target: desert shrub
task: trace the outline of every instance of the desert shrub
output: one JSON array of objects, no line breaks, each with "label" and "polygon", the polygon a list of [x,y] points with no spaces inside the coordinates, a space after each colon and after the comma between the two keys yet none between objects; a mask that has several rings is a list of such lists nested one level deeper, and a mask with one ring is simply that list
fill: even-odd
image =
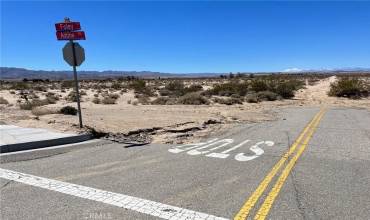
[{"label": "desert shrub", "polygon": [[248,94],[247,94],[245,98],[246,102],[251,103],[257,103],[258,101],[258,97],[256,93],[250,93]]},{"label": "desert shrub", "polygon": [[173,81],[168,83],[167,83],[164,88],[159,91],[159,93],[161,96],[165,96],[178,97],[182,96],[188,93],[197,92],[202,90],[202,86],[200,85],[191,85],[187,87],[185,87],[184,83],[180,81]]},{"label": "desert shrub", "polygon": [[252,90],[256,92],[267,91],[269,88],[268,84],[264,81],[260,80],[252,80],[251,85],[250,83],[251,89]]},{"label": "desert shrub", "polygon": [[185,93],[196,92],[202,91],[203,89],[204,88],[200,85],[192,84],[194,85],[190,85],[190,86],[185,88]]},{"label": "desert shrub", "polygon": [[111,93],[107,96],[110,98],[114,99],[118,99],[120,96],[120,95],[115,93]]},{"label": "desert shrub", "polygon": [[176,100],[175,98],[165,97],[158,97],[158,98],[152,101],[151,104],[156,105],[171,105],[176,104]]},{"label": "desert shrub", "polygon": [[202,94],[209,95],[229,96],[236,94],[240,96],[244,96],[247,93],[248,89],[248,84],[246,83],[233,82],[229,82],[227,83],[219,84],[215,85],[212,89],[208,90]]},{"label": "desert shrub", "polygon": [[237,94],[233,94],[229,97],[233,98],[238,99],[242,98],[241,97],[241,96]]},{"label": "desert shrub", "polygon": [[65,89],[74,87],[75,84],[74,81],[62,81],[61,86],[62,89]]},{"label": "desert shrub", "polygon": [[[68,101],[73,102],[77,102],[77,96],[75,91],[71,91],[67,96],[65,99]],[[86,92],[82,90],[80,92],[80,102],[82,102],[82,98],[81,97],[87,94],[86,93]]]},{"label": "desert shrub", "polygon": [[22,94],[20,95],[25,95],[28,97],[26,98],[33,99],[37,99],[40,97],[38,95],[32,92],[28,94]]},{"label": "desert shrub", "polygon": [[259,101],[274,101],[278,99],[278,94],[275,93],[270,91],[259,91],[261,92],[257,92],[257,94],[256,94]]},{"label": "desert shrub", "polygon": [[58,101],[56,100],[59,100],[59,96],[54,93],[50,92],[49,91],[46,95],[46,100],[47,100],[49,104],[54,104]]},{"label": "desert shrub", "polygon": [[145,81],[143,80],[135,80],[130,84],[130,88],[134,89],[135,93],[142,94],[149,96],[153,96],[154,95],[152,89],[147,86]]},{"label": "desert shrub", "polygon": [[17,82],[13,83],[10,87],[10,89],[19,90],[25,90],[30,89],[30,85],[28,83],[24,82]]},{"label": "desert shrub", "polygon": [[96,97],[91,101],[95,104],[100,104],[101,102],[102,101],[98,98]]},{"label": "desert shrub", "polygon": [[150,100],[148,96],[144,95],[139,95],[137,96],[136,96],[138,103],[140,103],[144,105],[150,104]]},{"label": "desert shrub", "polygon": [[32,89],[38,91],[47,92],[47,90],[48,88],[42,85],[37,84],[37,85],[32,86]]},{"label": "desert shrub", "polygon": [[49,104],[49,100],[47,99],[33,99],[32,102],[34,106],[40,106],[47,105]]},{"label": "desert shrub", "polygon": [[26,102],[22,103],[20,103],[20,109],[25,110],[31,110],[35,107],[41,106],[49,104],[48,100],[46,99],[41,99],[43,100],[37,99],[33,99],[32,101],[28,101],[28,99]]},{"label": "desert shrub", "polygon": [[160,91],[159,89],[159,94],[162,96],[167,96],[171,95],[171,91],[170,91],[166,89],[161,89]]},{"label": "desert shrub", "polygon": [[173,81],[168,83],[167,83],[164,88],[165,89],[169,91],[179,91],[184,89],[185,87],[183,83],[184,82],[178,81]]},{"label": "desert shrub", "polygon": [[274,92],[275,92],[282,97],[286,99],[294,97],[294,94],[298,87],[295,87],[297,86],[293,84],[288,82],[282,82],[284,83],[280,83],[276,88]]},{"label": "desert shrub", "polygon": [[32,110],[33,106],[31,102],[29,101],[24,102],[26,103],[21,103],[19,104],[20,108],[20,109],[25,110]]},{"label": "desert shrub", "polygon": [[44,96],[48,97],[52,97],[57,100],[59,100],[59,96],[52,92],[49,92]]},{"label": "desert shrub", "polygon": [[114,99],[109,97],[105,97],[102,99],[102,103],[105,104],[116,104],[116,99]]},{"label": "desert shrub", "polygon": [[33,115],[40,116],[50,114],[54,114],[59,113],[56,110],[47,108],[43,108],[35,107],[37,108],[32,108],[31,112]]},{"label": "desert shrub", "polygon": [[160,91],[161,96],[166,94],[162,94],[166,92],[169,93],[167,95],[169,96],[178,97],[183,95],[186,94],[185,87],[183,83],[184,82],[178,81],[174,81],[167,83],[162,91]]},{"label": "desert shrub", "polygon": [[123,87],[122,83],[118,82],[114,82],[113,84],[112,82],[111,88],[116,90],[120,90],[122,87],[123,89]]},{"label": "desert shrub", "polygon": [[46,101],[47,99],[48,104],[55,104],[59,98],[60,97],[54,96],[49,96],[51,97],[46,97]]},{"label": "desert shrub", "polygon": [[195,92],[196,93],[188,93],[183,96],[179,97],[177,101],[178,104],[191,105],[204,105],[202,104],[208,105],[209,103],[209,102],[205,97],[200,94]]},{"label": "desert shrub", "polygon": [[63,107],[58,111],[62,114],[69,115],[77,115],[77,111],[78,112],[76,108],[71,106],[66,106],[64,107]]},{"label": "desert shrub", "polygon": [[75,92],[73,91],[71,91],[66,97],[65,99],[68,101],[73,102],[77,102],[77,97]]},{"label": "desert shrub", "polygon": [[228,105],[238,104],[242,104],[242,100],[239,98],[233,98],[229,97],[231,98],[214,98],[214,102],[221,104]]},{"label": "desert shrub", "polygon": [[87,95],[86,91],[85,90],[81,90],[79,91],[80,95],[80,96],[84,96]]},{"label": "desert shrub", "polygon": [[0,97],[0,104],[9,104],[8,100],[4,99],[6,98]]},{"label": "desert shrub", "polygon": [[330,89],[328,94],[331,96],[343,97],[356,98],[362,96],[367,96],[368,94],[368,90],[367,92],[364,83],[358,79],[354,78],[350,79],[351,78],[342,78],[337,81],[338,82],[333,83],[330,85]]}]

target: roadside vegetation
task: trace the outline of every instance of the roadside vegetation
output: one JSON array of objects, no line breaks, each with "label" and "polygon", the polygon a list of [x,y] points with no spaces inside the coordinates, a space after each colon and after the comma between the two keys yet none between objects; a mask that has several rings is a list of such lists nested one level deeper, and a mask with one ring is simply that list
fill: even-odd
[{"label": "roadside vegetation", "polygon": [[330,90],[328,94],[329,96],[344,97],[350,98],[352,99],[356,99],[369,96],[370,92],[370,86],[369,84],[365,84],[365,82],[356,78],[349,78],[345,77],[347,78],[341,78],[336,82],[331,84],[330,86]]},{"label": "roadside vegetation", "polygon": [[[304,85],[312,85],[323,78],[328,77],[328,75],[314,74],[305,75],[297,74],[279,74],[265,75],[243,74],[229,74],[214,78],[144,79],[140,79],[136,77],[124,77],[111,79],[85,80],[80,81],[80,89],[81,101],[89,102],[94,104],[111,105],[117,104],[123,102],[132,105],[239,105],[245,103],[256,103],[260,102],[281,100],[294,98],[296,91],[304,87]],[[47,105],[56,104],[65,104],[77,101],[73,80],[52,81],[39,79],[26,80],[14,82],[1,81],[0,89],[9,91],[10,94],[16,96],[18,100],[17,104],[21,109],[28,110]],[[360,80],[369,77],[360,75],[350,75],[352,76],[340,77],[339,81],[331,85],[329,95],[341,97],[356,98],[364,97],[369,95],[369,81]],[[0,104],[4,104],[9,103],[4,98],[0,98]],[[119,98],[124,95],[123,101]],[[133,96],[127,94],[133,94]]]}]

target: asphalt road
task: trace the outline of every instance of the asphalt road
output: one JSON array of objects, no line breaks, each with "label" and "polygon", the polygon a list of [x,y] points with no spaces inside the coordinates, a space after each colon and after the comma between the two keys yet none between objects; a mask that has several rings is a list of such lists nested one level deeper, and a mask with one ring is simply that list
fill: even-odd
[{"label": "asphalt road", "polygon": [[[201,144],[184,146],[154,144],[127,148],[123,145],[115,143],[101,144],[92,144],[88,147],[45,157],[1,164],[0,177],[0,201],[1,219],[161,219],[213,219],[217,217],[225,218],[272,219],[370,219],[370,112],[362,109],[327,108],[321,111],[317,108],[294,108],[282,110],[277,121],[238,125],[224,134],[213,134]],[[114,199],[108,192],[116,193]],[[92,192],[99,196],[85,195]]]}]

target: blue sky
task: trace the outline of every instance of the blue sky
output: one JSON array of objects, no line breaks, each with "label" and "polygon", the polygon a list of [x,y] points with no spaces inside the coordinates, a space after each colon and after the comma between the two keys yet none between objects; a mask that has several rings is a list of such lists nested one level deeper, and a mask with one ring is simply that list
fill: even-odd
[{"label": "blue sky", "polygon": [[108,2],[89,1],[75,2],[32,1],[20,2],[1,2],[1,66],[51,70],[69,70],[70,68],[62,59],[61,49],[66,42],[56,41],[54,23],[61,21],[67,16],[74,20],[80,21],[83,29],[86,33],[87,40],[79,42],[86,50],[86,62],[78,69],[85,70],[143,70],[184,73],[189,72],[231,72],[279,71],[291,68],[311,69],[351,67],[370,67],[370,2],[249,2],[211,2],[207,1],[197,2],[124,2],[120,1]]}]

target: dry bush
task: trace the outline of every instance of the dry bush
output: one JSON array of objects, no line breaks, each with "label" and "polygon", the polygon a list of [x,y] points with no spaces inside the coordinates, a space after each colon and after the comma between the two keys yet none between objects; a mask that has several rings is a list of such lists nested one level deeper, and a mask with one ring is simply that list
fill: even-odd
[{"label": "dry bush", "polygon": [[270,89],[268,85],[265,81],[259,80],[252,80],[250,86],[252,91],[257,92],[266,91]]},{"label": "dry bush", "polygon": [[96,97],[91,101],[95,104],[100,104],[101,102],[102,101],[98,98]]},{"label": "dry bush", "polygon": [[284,82],[279,84],[274,91],[275,92],[283,98],[286,99],[293,98],[294,96],[295,91],[299,89],[300,87],[293,82],[287,81],[289,82]]},{"label": "dry bush", "polygon": [[62,107],[59,111],[61,114],[68,115],[77,115],[78,110],[74,107],[70,106],[64,106],[66,107]]},{"label": "dry bush", "polygon": [[138,95],[136,96],[138,103],[139,103],[143,105],[147,105],[150,104],[150,98],[148,96],[144,95]]},{"label": "dry bush", "polygon": [[38,99],[34,99],[30,101],[28,99],[26,102],[22,103],[20,103],[20,109],[25,110],[31,110],[36,107],[41,106],[48,105],[49,103],[50,102],[46,99],[41,99],[43,100]]},{"label": "dry bush", "polygon": [[179,97],[177,101],[177,104],[192,105],[208,105],[209,103],[209,102],[205,97],[200,94],[196,92],[192,93],[188,93],[183,96]]},{"label": "dry bush", "polygon": [[[77,102],[77,96],[75,91],[71,91],[67,96],[65,99],[70,102]],[[80,93],[80,102],[84,101],[82,100],[82,96],[84,96],[88,94],[83,90],[81,90]]]},{"label": "dry bush", "polygon": [[25,82],[14,82],[16,83],[12,83],[10,87],[10,89],[17,90],[26,90],[30,89],[30,84]]},{"label": "dry bush", "polygon": [[6,98],[0,97],[0,104],[7,104],[5,105],[9,104],[8,100],[4,99]]},{"label": "dry bush", "polygon": [[114,99],[118,99],[120,96],[121,95],[114,93],[112,93],[108,95],[108,97]]},{"label": "dry bush", "polygon": [[360,80],[356,78],[342,78],[337,81],[337,82],[333,83],[330,85],[330,89],[328,95],[332,96],[343,97],[354,98],[365,97],[369,95],[369,92],[364,83]]},{"label": "dry bush", "polygon": [[147,86],[145,81],[143,80],[134,80],[129,86],[138,94],[142,94],[148,96],[153,96],[154,94],[152,90],[149,86]]},{"label": "dry bush", "polygon": [[241,83],[237,81],[234,81],[230,82],[221,84],[217,84],[211,89],[204,92],[203,94],[208,95],[228,96],[230,96],[234,94],[236,94],[240,96],[245,96],[248,90],[248,83],[245,82]]},{"label": "dry bush", "polygon": [[116,99],[114,99],[109,97],[105,97],[102,99],[102,103],[107,105],[112,104],[116,104]]},{"label": "dry bush", "polygon": [[269,91],[259,91],[261,92],[257,92],[257,95],[256,93],[258,100],[259,101],[276,101],[274,100],[280,99],[279,95],[273,92]]},{"label": "dry bush", "polygon": [[57,114],[58,112],[58,111],[54,109],[46,108],[34,107],[36,108],[32,108],[32,111],[31,111],[33,115],[40,116],[50,114]]},{"label": "dry bush", "polygon": [[231,98],[233,97],[227,98],[217,98],[217,97],[212,100],[216,103],[227,105],[241,104],[243,103],[241,99],[239,98]]},{"label": "dry bush", "polygon": [[74,81],[68,80],[70,81],[62,81],[61,86],[62,90],[63,89],[73,88],[75,85]]},{"label": "dry bush", "polygon": [[158,98],[152,101],[151,104],[154,105],[172,105],[176,104],[176,100],[175,98],[165,97],[158,97]]},{"label": "dry bush", "polygon": [[202,89],[204,88],[200,85],[191,85],[187,87],[185,87],[184,83],[181,81],[172,81],[168,83],[167,83],[163,89],[159,90],[160,95],[163,96],[179,97],[184,95],[188,93],[197,92],[204,90]]},{"label": "dry bush", "polygon": [[258,101],[258,97],[256,93],[248,93],[245,98],[246,102],[251,103],[258,103],[259,99]]}]

